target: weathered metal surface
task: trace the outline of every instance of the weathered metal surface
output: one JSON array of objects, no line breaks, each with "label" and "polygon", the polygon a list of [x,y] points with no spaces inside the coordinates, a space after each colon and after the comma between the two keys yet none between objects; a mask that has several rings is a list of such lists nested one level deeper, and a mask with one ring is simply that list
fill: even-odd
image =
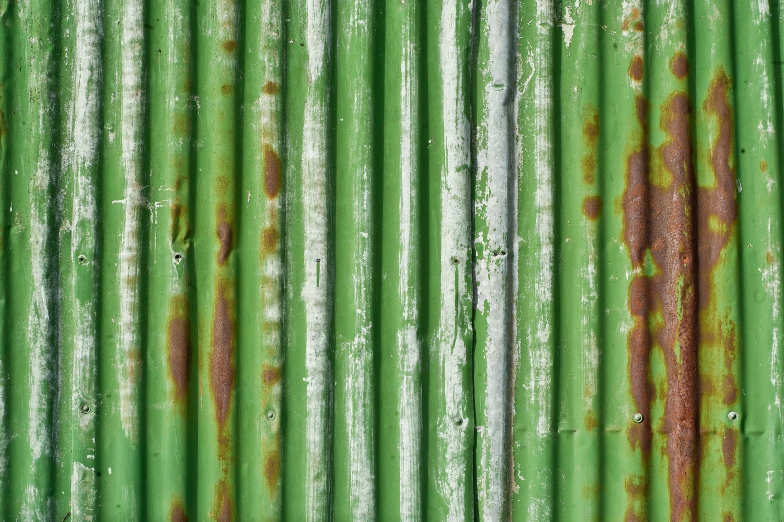
[{"label": "weathered metal surface", "polygon": [[781,268],[782,245],[783,7],[780,2],[597,0],[202,0],[0,0],[0,520],[449,520],[771,521],[784,519],[784,376]]}]

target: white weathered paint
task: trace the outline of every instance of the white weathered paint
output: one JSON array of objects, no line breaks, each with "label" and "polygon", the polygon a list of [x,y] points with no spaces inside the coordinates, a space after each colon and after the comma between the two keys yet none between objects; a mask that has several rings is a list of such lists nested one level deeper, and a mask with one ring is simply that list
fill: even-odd
[{"label": "white weathered paint", "polygon": [[486,316],[487,330],[484,345],[477,343],[477,355],[484,359],[487,377],[483,394],[484,425],[477,432],[477,495],[483,520],[499,520],[503,519],[507,457],[507,423],[509,419],[508,359],[511,342],[509,335],[509,248],[509,181],[513,178],[512,151],[513,131],[511,117],[513,56],[511,52],[511,21],[513,14],[509,0],[489,0],[483,12],[482,35],[488,46],[488,62],[479,73],[484,94],[484,105],[478,128],[477,178],[475,216],[484,226],[480,227],[476,237],[477,253],[475,268],[476,301],[474,314]]},{"label": "white weathered paint", "polygon": [[144,48],[143,17],[143,5],[141,0],[127,0],[123,11],[121,60],[122,66],[121,147],[121,165],[125,180],[123,228],[119,256],[119,286],[120,314],[118,323],[119,333],[119,344],[116,357],[116,362],[119,372],[120,421],[126,437],[135,444],[138,440],[139,406],[137,398],[141,369],[139,323],[139,278],[140,262],[139,257],[140,211],[144,203],[141,196],[142,160],[143,106],[142,64]]},{"label": "white weathered paint", "polygon": [[571,15],[570,10],[567,5],[564,9],[564,21],[560,24],[563,32],[565,47],[569,49],[573,36],[576,25],[574,20]]},{"label": "white weathered paint", "polygon": [[398,288],[402,309],[402,319],[405,325],[396,335],[399,364],[398,372],[401,378],[398,400],[400,427],[398,450],[399,455],[400,493],[400,522],[417,522],[421,520],[421,446],[422,428],[421,365],[421,344],[417,334],[418,310],[418,294],[410,291],[411,284],[417,280],[419,267],[416,255],[412,255],[412,248],[417,238],[412,233],[412,227],[419,224],[417,208],[418,195],[414,175],[420,167],[416,154],[418,133],[416,127],[419,121],[416,99],[418,75],[416,74],[418,53],[409,25],[404,22],[401,38],[402,43],[400,96],[401,104],[401,115],[399,126],[401,135],[400,150],[401,167],[400,222],[399,284]]},{"label": "white weathered paint", "polygon": [[782,401],[782,393],[784,389],[784,380],[781,372],[782,360],[779,343],[780,334],[779,329],[781,318],[781,306],[780,302],[781,292],[780,269],[780,251],[778,238],[774,238],[772,231],[772,221],[769,217],[767,225],[767,251],[771,253],[772,262],[765,265],[761,272],[763,287],[769,296],[771,305],[771,319],[772,329],[770,338],[771,348],[771,356],[769,372],[774,395],[773,404],[780,420],[784,420],[784,405]]},{"label": "white weathered paint", "polygon": [[441,298],[438,337],[438,370],[443,379],[442,397],[444,408],[443,416],[435,419],[438,436],[439,468],[435,476],[437,490],[448,506],[447,521],[462,521],[464,516],[463,499],[466,491],[464,452],[467,444],[466,423],[456,427],[454,420],[458,417],[464,418],[468,413],[465,409],[465,392],[461,369],[467,362],[467,349],[463,336],[468,325],[458,323],[459,314],[470,317],[470,310],[462,310],[466,300],[460,298],[471,291],[466,273],[470,257],[470,132],[468,116],[465,110],[467,93],[462,82],[457,41],[457,0],[444,1],[440,15],[439,62],[443,90],[442,105],[445,155],[441,178],[441,260]]},{"label": "white weathered paint", "polygon": [[328,520],[331,442],[331,389],[332,371],[328,351],[333,302],[331,290],[332,268],[329,263],[327,243],[328,239],[328,113],[329,109],[325,86],[329,83],[328,70],[331,12],[327,0],[307,0],[307,15],[308,89],[306,94],[302,145],[302,200],[304,232],[304,282],[302,297],[305,307],[306,337],[305,356],[307,397],[306,402],[306,518],[307,522]]}]

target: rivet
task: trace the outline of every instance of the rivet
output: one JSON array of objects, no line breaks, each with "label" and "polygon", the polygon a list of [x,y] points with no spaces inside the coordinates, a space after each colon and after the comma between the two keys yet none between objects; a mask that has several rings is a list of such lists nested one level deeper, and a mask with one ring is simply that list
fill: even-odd
[{"label": "rivet", "polygon": [[730,411],[728,414],[728,417],[730,421],[734,421],[738,419],[738,413],[734,411]]},{"label": "rivet", "polygon": [[273,420],[275,418],[275,414],[274,411],[270,410],[268,410],[266,414],[266,416],[269,420]]},{"label": "rivet", "polygon": [[639,423],[643,422],[644,418],[644,416],[640,413],[635,413],[633,416],[633,420],[635,423]]},{"label": "rivet", "polygon": [[89,405],[85,404],[81,406],[81,413],[86,414],[90,413],[90,409]]},{"label": "rivet", "polygon": [[462,426],[464,421],[463,422],[463,418],[459,417],[454,420],[456,426]]},{"label": "rivet", "polygon": [[183,255],[180,253],[176,253],[174,256],[174,262],[177,264],[179,264],[183,258]]},{"label": "rivet", "polygon": [[78,262],[81,264],[86,264],[87,260],[86,256],[84,255],[79,255],[78,258]]}]

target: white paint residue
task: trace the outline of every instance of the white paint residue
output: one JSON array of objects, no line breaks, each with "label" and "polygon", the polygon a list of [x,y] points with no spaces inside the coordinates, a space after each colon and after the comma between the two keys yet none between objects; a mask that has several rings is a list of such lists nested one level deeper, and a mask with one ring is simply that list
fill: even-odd
[{"label": "white paint residue", "polygon": [[139,405],[136,398],[141,373],[140,338],[138,330],[139,312],[139,258],[140,210],[143,203],[141,194],[143,113],[142,63],[144,47],[143,18],[143,8],[141,0],[130,0],[125,3],[122,28],[122,53],[121,162],[125,178],[123,229],[119,254],[120,288],[119,344],[116,362],[119,372],[120,419],[125,436],[133,443],[138,441]]},{"label": "white paint residue", "polygon": [[771,301],[771,322],[772,326],[771,337],[771,347],[770,376],[774,394],[773,403],[780,420],[784,419],[784,404],[782,404],[782,394],[784,383],[781,372],[782,361],[779,343],[779,327],[781,316],[780,294],[781,290],[780,271],[780,261],[781,251],[772,233],[772,221],[769,217],[767,227],[767,247],[772,263],[766,263],[762,271],[762,280],[763,286]]},{"label": "white paint residue", "polygon": [[442,108],[444,132],[445,164],[441,174],[441,304],[438,338],[439,371],[443,378],[443,416],[435,419],[438,435],[439,469],[434,471],[436,489],[449,509],[446,521],[463,521],[463,500],[466,494],[464,451],[467,443],[466,429],[454,426],[454,417],[466,415],[465,392],[461,368],[468,362],[464,337],[468,325],[458,321],[458,317],[470,317],[470,311],[462,308],[468,304],[460,297],[470,292],[470,279],[467,264],[471,262],[470,253],[470,133],[469,122],[465,109],[465,90],[461,78],[457,44],[457,0],[448,0],[443,3],[441,15],[441,30],[438,44],[443,93]]},{"label": "white paint residue", "polygon": [[564,42],[567,49],[569,48],[573,35],[575,27],[574,21],[570,13],[569,7],[564,7],[564,20],[561,25],[564,35]]},{"label": "white paint residue", "polygon": [[769,0],[758,0],[750,2],[752,8],[756,8],[756,12],[752,16],[754,22],[758,24],[765,22],[767,17],[769,17],[771,13],[770,11]]},{"label": "white paint residue", "polygon": [[509,218],[509,182],[512,177],[512,146],[511,107],[506,101],[511,98],[513,61],[510,51],[512,11],[508,2],[501,0],[490,0],[485,7],[486,24],[482,27],[489,49],[487,68],[479,73],[484,83],[485,106],[480,118],[478,133],[478,178],[475,209],[475,217],[486,224],[486,228],[478,232],[476,238],[477,258],[475,267],[476,283],[476,314],[485,316],[487,325],[485,345],[477,344],[477,356],[484,358],[487,374],[484,403],[484,424],[477,434],[477,482],[479,506],[484,520],[499,520],[503,518],[504,498],[506,493],[507,425],[509,418],[508,376],[507,357],[511,340],[509,336],[509,294],[508,290],[510,241],[508,236]]},{"label": "white paint residue", "polygon": [[323,95],[329,83],[326,67],[330,37],[330,9],[327,0],[307,0],[307,45],[309,80],[305,103],[302,147],[302,198],[304,234],[304,284],[302,293],[305,309],[306,337],[305,354],[307,402],[306,407],[306,446],[305,501],[307,522],[328,520],[330,501],[329,497],[331,429],[330,394],[332,371],[329,359],[329,338],[333,304],[331,291],[332,271],[327,255],[328,225],[328,196],[327,189],[328,167],[328,99]]},{"label": "white paint residue", "polygon": [[77,520],[93,520],[93,512],[92,507],[96,504],[95,472],[94,468],[86,466],[79,462],[74,462],[71,475],[71,507],[70,518]]},{"label": "white paint residue", "polygon": [[419,266],[411,251],[415,238],[412,234],[412,226],[419,224],[417,208],[417,188],[412,178],[420,166],[414,153],[419,135],[417,126],[418,118],[415,98],[417,93],[417,50],[412,38],[409,25],[404,22],[402,36],[401,83],[400,87],[401,107],[400,129],[401,135],[400,151],[401,161],[400,229],[399,280],[398,292],[401,300],[403,322],[407,326],[396,334],[397,350],[400,355],[398,371],[401,379],[398,401],[400,420],[399,456],[400,494],[400,522],[419,522],[421,518],[421,448],[422,428],[421,365],[421,347],[415,326],[418,322],[417,307],[418,294],[409,291],[409,283],[416,280]]}]

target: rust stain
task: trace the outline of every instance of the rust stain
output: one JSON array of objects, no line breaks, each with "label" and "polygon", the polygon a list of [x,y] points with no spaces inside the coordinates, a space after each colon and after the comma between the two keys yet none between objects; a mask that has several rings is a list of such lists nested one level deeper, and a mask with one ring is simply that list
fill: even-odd
[{"label": "rust stain", "polygon": [[736,452],[738,440],[738,435],[736,431],[730,428],[726,428],[724,434],[722,444],[723,460],[725,468],[729,470],[735,467],[736,463]]},{"label": "rust stain", "polygon": [[188,519],[183,503],[179,500],[175,498],[172,502],[170,513],[170,522],[188,522]]},{"label": "rust stain", "polygon": [[643,22],[639,20],[635,22],[633,26],[633,29],[638,32],[642,32],[644,28]]},{"label": "rust stain", "polygon": [[235,51],[236,47],[236,42],[233,40],[225,40],[221,45],[222,48],[225,52],[230,53]]},{"label": "rust stain", "polygon": [[766,254],[766,262],[768,265],[772,265],[774,263],[775,259],[775,258],[772,253],[773,252],[767,251]]},{"label": "rust stain", "polygon": [[683,52],[677,51],[670,61],[670,69],[673,74],[679,79],[684,79],[688,74],[689,65],[687,56]]},{"label": "rust stain", "polygon": [[233,501],[227,484],[224,478],[216,485],[215,496],[211,516],[218,522],[228,522],[232,521],[234,517],[234,512]]},{"label": "rust stain", "polygon": [[188,300],[183,295],[172,298],[170,306],[170,317],[168,323],[168,358],[170,375],[173,382],[176,402],[181,405],[185,404],[187,400],[190,371],[191,347],[190,332],[190,322],[188,316]]},{"label": "rust stain", "polygon": [[599,117],[598,112],[595,107],[589,105],[586,109],[586,115],[584,118],[582,131],[585,150],[585,154],[583,155],[581,168],[582,168],[583,181],[587,184],[594,184],[597,161],[597,147],[600,129],[599,126]]},{"label": "rust stain", "polygon": [[231,304],[229,290],[224,282],[218,284],[216,291],[216,299],[213,319],[212,346],[209,361],[210,386],[215,408],[216,419],[219,427],[219,451],[221,460],[229,460],[229,442],[225,432],[229,428],[228,421],[233,397],[235,378],[234,345],[234,325],[231,313]]},{"label": "rust stain", "polygon": [[278,230],[273,226],[265,227],[262,231],[262,248],[263,252],[273,252],[277,250],[279,238],[279,234]]},{"label": "rust stain", "polygon": [[643,61],[641,56],[635,55],[632,59],[629,66],[627,73],[631,79],[637,82],[641,82],[643,78],[644,70],[644,66]]},{"label": "rust stain", "polygon": [[760,169],[762,173],[766,173],[768,170],[768,164],[766,160],[761,160],[760,163]]},{"label": "rust stain", "polygon": [[262,372],[262,381],[265,386],[271,386],[279,382],[281,378],[281,369],[275,366],[271,366],[264,364]]},{"label": "rust stain", "polygon": [[230,84],[223,84],[221,87],[221,93],[224,95],[229,95],[233,93],[233,86]]},{"label": "rust stain", "polygon": [[188,208],[177,201],[170,206],[170,234],[172,239],[181,240],[188,236],[189,231]]},{"label": "rust stain", "polygon": [[584,418],[584,424],[587,431],[590,432],[598,425],[597,420],[594,414],[593,410],[588,410]]},{"label": "rust stain", "polygon": [[[660,126],[666,136],[664,144],[653,154],[648,145],[647,108],[640,96],[635,102],[641,133],[627,161],[627,186],[624,195],[624,237],[633,267],[640,272],[629,284],[629,310],[635,324],[629,334],[630,363],[629,368],[633,399],[638,409],[648,420],[651,398],[655,396],[649,377],[650,351],[654,346],[661,350],[665,364],[667,384],[664,399],[664,416],[661,431],[666,433],[666,455],[668,459],[668,482],[672,520],[694,519],[696,515],[696,486],[699,469],[698,401],[699,395],[697,321],[697,273],[694,261],[697,250],[693,205],[695,192],[690,129],[691,105],[685,92],[673,92],[661,107]],[[640,447],[646,457],[650,451],[651,435],[649,422],[644,422],[630,429],[629,438],[633,447]],[[661,323],[649,324],[650,315],[662,317]],[[648,254],[653,266],[645,267]]]},{"label": "rust stain", "polygon": [[274,199],[279,193],[281,185],[281,163],[278,154],[273,150],[271,146],[263,144],[264,165],[264,186],[266,195],[270,199]]},{"label": "rust stain", "polygon": [[274,95],[278,93],[280,89],[279,84],[273,81],[266,81],[264,84],[262,89],[265,94],[270,95]]},{"label": "rust stain", "polygon": [[232,251],[233,243],[233,230],[231,224],[228,222],[225,208],[221,207],[218,212],[218,222],[216,230],[216,234],[220,245],[218,255],[218,265],[225,266]]},{"label": "rust stain", "polygon": [[[641,476],[634,476],[624,479],[624,486],[627,497],[630,502],[624,516],[624,522],[641,522],[645,519],[637,512],[643,509],[640,503],[646,498],[648,489],[647,484],[647,480]],[[634,508],[636,504],[637,509]]]},{"label": "rust stain", "polygon": [[582,208],[584,214],[591,220],[595,220],[601,215],[602,207],[602,201],[600,196],[588,196],[584,199]]},{"label": "rust stain", "polygon": [[269,453],[266,457],[263,472],[264,478],[272,496],[276,492],[280,478],[280,457],[279,452],[276,450]]},{"label": "rust stain", "polygon": [[731,513],[725,512],[723,515],[722,522],[735,522],[735,518],[734,517]]}]

